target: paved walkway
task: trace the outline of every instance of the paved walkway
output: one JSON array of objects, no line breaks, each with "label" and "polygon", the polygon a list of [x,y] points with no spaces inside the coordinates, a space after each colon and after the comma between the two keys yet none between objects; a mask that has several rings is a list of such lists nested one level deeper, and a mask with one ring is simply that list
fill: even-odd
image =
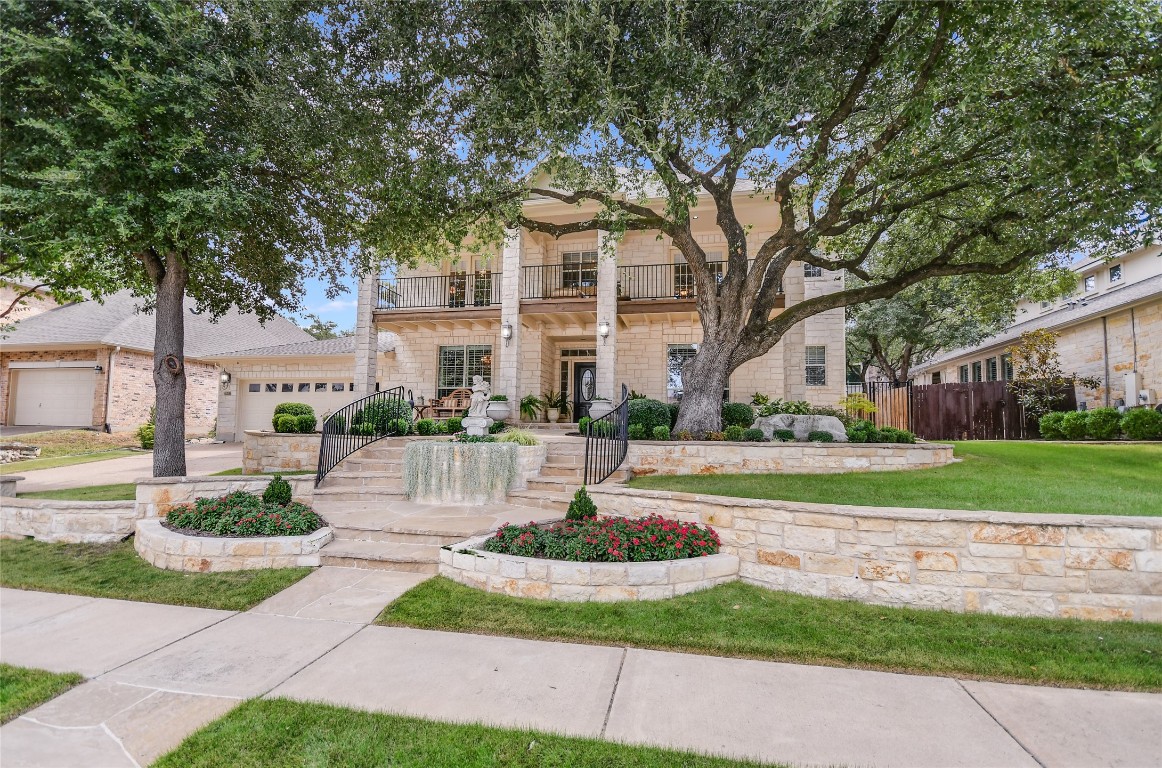
[{"label": "paved walkway", "polygon": [[1152,766],[1162,762],[1162,695],[1045,688],[586,645],[368,626],[385,604],[423,579],[423,575],[324,567],[247,614],[0,589],[0,659],[10,664],[84,673],[91,680],[0,729],[0,766],[144,766],[171,749],[192,731],[226,712],[244,698],[270,695],[453,721],[476,721],[799,764],[905,766]]},{"label": "paved walkway", "polygon": [[[143,452],[124,457],[19,473],[25,479],[19,482],[17,489],[19,493],[121,483],[130,483],[144,477],[152,477],[152,453]],[[186,446],[187,475],[205,475],[242,466],[242,445],[238,443],[222,443],[218,444],[195,444]]]}]

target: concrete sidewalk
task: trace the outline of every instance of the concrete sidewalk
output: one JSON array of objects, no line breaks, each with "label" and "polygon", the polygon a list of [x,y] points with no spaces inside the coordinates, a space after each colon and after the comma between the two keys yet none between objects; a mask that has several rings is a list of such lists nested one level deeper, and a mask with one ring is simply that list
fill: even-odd
[{"label": "concrete sidewalk", "polygon": [[[132,482],[145,477],[151,477],[153,472],[153,453],[144,452],[133,455],[66,466],[18,473],[24,479],[18,483],[17,492],[20,493]],[[192,476],[209,474],[242,466],[242,447],[240,443],[186,445],[187,474]]]},{"label": "concrete sidewalk", "polygon": [[0,729],[0,763],[4,766],[144,766],[245,698],[269,695],[452,721],[481,722],[790,763],[895,766],[1158,766],[1162,750],[1162,695],[1056,689],[597,646],[368,626],[384,605],[425,577],[421,575],[324,568],[245,614],[0,589],[0,660],[15,665],[84,672],[92,680]]}]

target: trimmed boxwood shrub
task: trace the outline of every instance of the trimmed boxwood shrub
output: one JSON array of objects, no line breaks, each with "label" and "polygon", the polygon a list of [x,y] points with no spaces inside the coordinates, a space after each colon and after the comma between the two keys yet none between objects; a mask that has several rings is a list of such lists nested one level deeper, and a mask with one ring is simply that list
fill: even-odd
[{"label": "trimmed boxwood shrub", "polygon": [[272,420],[272,424],[276,431],[280,432],[287,431],[293,432],[297,429],[288,430],[284,430],[279,427],[279,417],[283,415],[297,416],[315,416],[313,408],[306,404],[294,402],[285,402],[277,404],[274,410]]},{"label": "trimmed boxwood shrub", "polygon": [[1122,414],[1116,408],[1108,407],[1102,407],[1088,412],[1086,418],[1086,436],[1091,439],[1104,440],[1115,440],[1121,435]]},{"label": "trimmed boxwood shrub", "polygon": [[880,429],[878,442],[885,443],[892,443],[913,444],[916,442],[914,434],[909,431],[888,426]]},{"label": "trimmed boxwood shrub", "polygon": [[415,427],[416,431],[419,435],[426,436],[435,434],[437,430],[436,424],[433,420],[425,418],[416,422]]},{"label": "trimmed boxwood shrub", "polygon": [[1087,422],[1087,413],[1080,411],[1072,411],[1064,414],[1061,423],[1060,428],[1065,438],[1069,440],[1083,440],[1086,434]]},{"label": "trimmed boxwood shrub", "polygon": [[281,433],[298,433],[298,417],[290,414],[281,414],[274,417],[274,427],[276,432]]},{"label": "trimmed boxwood shrub", "polygon": [[1064,412],[1052,412],[1042,415],[1039,421],[1038,426],[1042,438],[1049,440],[1057,440],[1064,439],[1065,435],[1061,428],[1061,424],[1065,414]]},{"label": "trimmed boxwood shrub", "polygon": [[642,427],[643,435],[651,433],[655,427],[664,425],[669,426],[670,413],[667,404],[657,400],[642,398],[628,400],[628,422],[631,429],[636,425]]},{"label": "trimmed boxwood shrub", "polygon": [[292,490],[290,484],[279,474],[275,474],[262,495],[262,500],[268,504],[275,504],[281,506],[285,506],[292,501]]},{"label": "trimmed boxwood shrub", "polygon": [[834,436],[829,432],[818,430],[809,432],[807,438],[807,442],[816,442],[827,443],[834,442]]},{"label": "trimmed boxwood shrub", "polygon": [[375,425],[370,423],[356,423],[351,427],[350,434],[358,436],[374,436],[376,432]]},{"label": "trimmed boxwood shrub", "polygon": [[296,428],[299,433],[310,434],[314,432],[318,421],[316,417],[313,413],[296,416]]},{"label": "trimmed boxwood shrub", "polygon": [[712,528],[651,515],[643,518],[627,518],[623,517],[572,519],[547,526],[531,523],[523,526],[505,525],[484,543],[482,548],[487,551],[510,555],[582,562],[647,562],[693,558],[719,553],[720,538]]},{"label": "trimmed boxwood shrub", "polygon": [[880,432],[872,421],[868,420],[857,420],[847,427],[846,431],[849,442],[856,443],[874,443],[882,441]]},{"label": "trimmed boxwood shrub", "polygon": [[646,433],[645,428],[640,424],[634,424],[630,423],[627,430],[629,440],[640,440],[645,439]]},{"label": "trimmed boxwood shrub", "polygon": [[753,424],[755,416],[754,411],[751,405],[744,403],[739,403],[729,402],[722,405],[722,421],[724,428],[737,425],[743,428],[748,428]]},{"label": "trimmed boxwood shrub", "polygon": [[584,487],[576,491],[573,498],[570,502],[566,514],[566,520],[573,521],[578,521],[597,516],[597,509],[594,503]]},{"label": "trimmed boxwood shrub", "polygon": [[727,441],[736,442],[741,442],[744,438],[745,428],[739,425],[732,425],[725,428],[723,432]]},{"label": "trimmed boxwood shrub", "polygon": [[652,431],[652,439],[660,441],[666,441],[670,440],[670,427],[663,425],[655,427]]},{"label": "trimmed boxwood shrub", "polygon": [[1162,439],[1162,414],[1149,408],[1135,408],[1125,412],[1122,418],[1121,427],[1126,436],[1133,440],[1151,440]]},{"label": "trimmed boxwood shrub", "polygon": [[292,536],[308,534],[324,526],[323,520],[306,505],[292,501],[285,505],[270,503],[255,495],[244,491],[238,491],[219,498],[199,498],[194,504],[173,508],[166,517],[167,527],[181,531],[193,531],[229,537],[266,536]]},{"label": "trimmed boxwood shrub", "polygon": [[387,399],[370,403],[356,412],[353,418],[353,423],[370,423],[375,425],[376,434],[387,434],[390,430],[388,426],[389,422],[405,421],[408,429],[402,430],[395,430],[400,434],[406,434],[411,431],[411,424],[414,413],[410,404],[406,401],[394,399]]},{"label": "trimmed boxwood shrub", "polygon": [[795,435],[792,430],[784,429],[779,429],[773,431],[773,438],[780,441],[789,442],[795,441]]},{"label": "trimmed boxwood shrub", "polygon": [[136,435],[140,443],[141,448],[149,450],[154,447],[155,435],[155,423],[146,423],[138,428]]},{"label": "trimmed boxwood shrub", "polygon": [[762,430],[757,428],[749,428],[744,430],[742,439],[747,442],[764,442],[766,438]]},{"label": "trimmed boxwood shrub", "polygon": [[444,422],[448,433],[456,433],[462,431],[462,417],[450,417]]},{"label": "trimmed boxwood shrub", "polygon": [[590,417],[586,416],[580,419],[578,423],[579,431],[582,436],[588,434],[588,428],[592,420]]}]

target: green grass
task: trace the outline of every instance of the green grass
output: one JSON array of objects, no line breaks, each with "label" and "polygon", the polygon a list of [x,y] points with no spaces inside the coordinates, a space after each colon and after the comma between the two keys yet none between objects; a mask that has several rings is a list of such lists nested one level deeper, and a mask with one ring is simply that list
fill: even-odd
[{"label": "green grass", "polygon": [[0,663],[0,724],[5,723],[30,710],[56,697],[84,680],[82,675],[74,673],[60,674],[42,670],[18,667]]},{"label": "green grass", "polygon": [[322,704],[296,702],[283,699],[258,699],[248,701],[189,737],[178,748],[154,763],[154,768],[283,768],[329,766],[348,768],[454,766],[458,768],[532,768],[622,768],[719,768],[760,765],[651,747],[631,746],[535,731],[438,722],[390,714],[361,712]]},{"label": "green grass", "polygon": [[156,568],[140,558],[129,541],[112,544],[49,544],[26,540],[0,540],[0,585],[13,588],[228,610],[246,610],[286,588],[311,572],[311,568],[300,568],[209,573],[184,573]]},{"label": "green grass", "polygon": [[775,474],[637,477],[628,484],[633,488],[665,490],[738,497],[823,503],[1043,513],[1162,516],[1162,482],[1158,482],[1162,458],[1162,445],[1082,445],[1027,442],[972,442],[955,443],[955,455],[964,461],[938,468],[912,471],[803,475]]},{"label": "green grass", "polygon": [[213,473],[209,476],[233,476],[246,475],[250,476],[261,475],[270,475],[279,474],[284,476],[307,475],[314,475],[316,470],[307,470],[287,471],[271,472],[249,473],[244,472],[243,468],[233,468]]},{"label": "green grass", "polygon": [[31,471],[61,467],[125,457],[140,454],[138,452],[127,449],[117,449],[113,450],[63,456],[40,458],[0,465],[0,475],[18,474]]},{"label": "green grass", "polygon": [[59,500],[88,501],[113,501],[134,500],[136,495],[136,483],[122,483],[120,484],[100,485],[22,493],[17,495],[22,498],[33,498]]},{"label": "green grass", "polygon": [[416,586],[386,608],[376,623],[430,629],[669,650],[705,654],[1053,685],[1153,691],[1162,690],[1162,624],[1012,617],[884,607],[777,592],[736,582],[669,600],[619,603],[568,603],[515,598],[487,593],[438,577]]}]

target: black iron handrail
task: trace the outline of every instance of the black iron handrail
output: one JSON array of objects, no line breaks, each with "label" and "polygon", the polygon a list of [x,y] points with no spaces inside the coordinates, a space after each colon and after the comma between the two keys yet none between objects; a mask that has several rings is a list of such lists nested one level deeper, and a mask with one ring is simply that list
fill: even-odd
[{"label": "black iron handrail", "polygon": [[377,309],[460,308],[483,307],[500,304],[501,273],[480,271],[445,275],[408,277],[379,281],[377,304]]},{"label": "black iron handrail", "polygon": [[[697,298],[697,288],[693,271],[686,263],[662,263],[660,264],[624,265],[618,267],[618,296],[619,300],[668,299],[680,300]],[[727,261],[713,261],[707,263],[708,268],[714,272],[719,282],[724,278],[727,268]],[[781,283],[777,291],[783,293]],[[753,267],[754,261],[750,260],[749,267]]]},{"label": "black iron handrail", "polygon": [[406,433],[407,429],[396,423],[403,418],[410,425],[413,408],[403,395],[403,386],[389,389],[377,391],[347,404],[329,416],[323,423],[318,465],[315,482],[316,488],[326,475],[345,458],[361,448],[382,438]]},{"label": "black iron handrail", "polygon": [[585,449],[584,480],[585,486],[599,484],[613,474],[621,465],[628,453],[628,387],[623,383],[621,391],[621,400],[610,413],[590,421],[587,425]]},{"label": "black iron handrail", "polygon": [[563,265],[531,265],[521,267],[521,299],[533,299],[595,298],[597,290],[596,262],[584,262],[583,263]]}]

